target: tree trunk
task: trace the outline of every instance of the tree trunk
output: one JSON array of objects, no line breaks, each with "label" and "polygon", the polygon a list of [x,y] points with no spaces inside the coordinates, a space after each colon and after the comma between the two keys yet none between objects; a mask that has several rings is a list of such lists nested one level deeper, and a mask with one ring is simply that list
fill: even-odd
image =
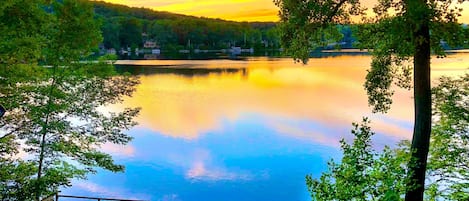
[{"label": "tree trunk", "polygon": [[[412,157],[415,163],[410,165],[411,177],[410,176],[411,181],[409,187],[414,187],[406,193],[405,200],[408,201],[422,201],[423,199],[426,167],[430,141],[431,129],[431,119],[432,115],[431,108],[431,97],[430,74],[430,44],[429,21],[425,13],[419,13],[421,19],[417,19],[416,29],[414,33],[415,46],[414,61],[414,107],[415,113],[413,139],[411,147],[412,153]],[[421,11],[422,7],[426,5],[424,0],[421,0],[413,6],[419,6]]]},{"label": "tree trunk", "polygon": [[41,197],[42,186],[41,181],[43,165],[44,156],[45,148],[45,138],[47,133],[45,132],[43,133],[42,134],[40,148],[40,153],[38,165],[37,179],[36,190],[36,200],[39,201]]},{"label": "tree trunk", "polygon": [[42,179],[42,174],[45,155],[46,149],[45,151],[46,145],[46,137],[48,133],[49,119],[49,117],[52,111],[51,110],[52,105],[53,101],[53,92],[55,85],[57,81],[56,74],[56,68],[58,68],[54,66],[53,68],[52,81],[50,88],[49,95],[49,99],[47,103],[47,113],[46,113],[44,126],[40,133],[41,135],[40,148],[38,166],[37,178],[36,189],[36,201],[40,201],[42,194],[43,187],[41,177]]}]

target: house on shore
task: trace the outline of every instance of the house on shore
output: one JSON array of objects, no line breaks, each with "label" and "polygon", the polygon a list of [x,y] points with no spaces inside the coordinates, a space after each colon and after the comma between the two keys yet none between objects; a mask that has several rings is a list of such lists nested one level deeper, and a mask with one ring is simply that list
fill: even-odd
[{"label": "house on shore", "polygon": [[156,47],[157,47],[157,46],[156,42],[152,41],[145,41],[143,46],[144,46],[145,49],[152,49]]}]

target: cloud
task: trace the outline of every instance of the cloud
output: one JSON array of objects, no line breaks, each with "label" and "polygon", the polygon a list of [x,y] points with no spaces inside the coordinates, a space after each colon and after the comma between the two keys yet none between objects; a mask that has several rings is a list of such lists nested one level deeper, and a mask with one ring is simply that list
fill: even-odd
[{"label": "cloud", "polygon": [[[258,115],[263,118],[270,118],[264,122],[274,129],[297,138],[301,136],[329,144],[335,137],[330,137],[330,132],[335,132],[337,128],[347,128],[345,133],[350,130],[352,122],[360,122],[363,116],[369,116],[376,125],[373,129],[385,135],[401,138],[409,138],[412,134],[406,126],[399,125],[399,122],[413,123],[413,101],[411,91],[396,88],[391,109],[386,115],[381,116],[373,114],[368,104],[366,92],[362,86],[371,61],[369,56],[343,56],[334,58],[314,58],[307,65],[293,64],[292,59],[276,59],[272,62],[257,58],[257,60],[239,61],[216,60],[210,61],[158,61],[158,63],[172,62],[193,68],[232,68],[247,69],[243,72],[211,74],[203,76],[184,76],[176,74],[149,74],[141,76],[141,84],[137,86],[137,90],[133,97],[126,100],[123,107],[143,107],[138,119],[141,127],[149,128],[156,133],[176,138],[195,140],[207,133],[216,131],[223,132],[224,126],[227,122],[235,122],[244,115],[248,113]],[[469,60],[469,55],[460,54],[456,57],[451,55],[445,60],[432,59],[432,69],[444,69],[448,65],[453,69],[463,69],[456,71],[438,71],[432,72],[432,76],[441,75],[461,74],[467,71],[467,64]],[[308,127],[298,127],[294,124],[285,124],[270,117],[288,119],[292,121],[303,121],[315,123],[330,130],[318,130]],[[151,61],[140,61],[145,65],[149,65]]]},{"label": "cloud", "polygon": [[235,171],[229,170],[221,165],[216,165],[212,159],[211,155],[209,151],[203,149],[199,149],[194,152],[191,157],[192,161],[191,161],[185,174],[185,178],[190,180],[197,181],[222,181],[245,180],[252,180],[252,175],[248,173],[240,171]]},{"label": "cloud", "polygon": [[395,123],[391,120],[390,120],[386,118],[384,119],[375,119],[375,120],[371,122],[371,128],[374,132],[388,136],[395,137],[399,139],[409,139],[411,138],[413,129],[405,126],[400,123],[396,122]]},{"label": "cloud", "polygon": [[[305,66],[295,64],[289,59],[279,59],[272,62],[262,61],[193,61],[192,68],[197,68],[201,67],[212,68],[218,67],[245,68],[247,72],[212,74],[190,77],[173,74],[141,75],[141,84],[137,86],[137,90],[133,97],[126,100],[123,107],[143,107],[138,119],[141,127],[149,128],[157,133],[173,137],[193,140],[208,132],[220,131],[226,121],[235,121],[246,113],[258,114],[263,117],[281,117],[287,119],[314,122],[330,128],[350,128],[351,122],[358,121],[364,116],[371,114],[363,84],[370,60],[367,56],[344,56],[331,62],[329,58],[321,58],[312,60]],[[388,115],[399,120],[411,121],[412,117],[409,108],[412,104],[410,91],[400,90],[395,93],[394,105]],[[266,122],[270,125],[274,125],[277,130],[292,130],[286,125],[278,124],[274,122]],[[300,134],[296,130],[293,135],[317,135],[313,129]],[[177,64],[190,65],[182,61],[176,61]],[[326,142],[330,142],[325,139],[317,139]],[[322,136],[327,134],[321,131]]]},{"label": "cloud", "polygon": [[79,181],[75,183],[74,182],[74,187],[79,188],[86,191],[104,196],[108,196],[115,197],[119,196],[119,194],[112,190],[89,181]]},{"label": "cloud", "polygon": [[122,145],[110,143],[106,143],[101,146],[101,150],[107,153],[109,153],[113,155],[120,156],[131,157],[135,155],[135,149],[133,146],[129,145]]},{"label": "cloud", "polygon": [[73,183],[73,187],[76,188],[92,193],[92,197],[97,197],[118,198],[123,198],[128,199],[141,200],[142,198],[143,197],[148,198],[149,196],[148,195],[144,195],[137,197],[131,195],[123,189],[116,189],[110,188],[94,183],[90,181],[77,181]]},{"label": "cloud", "polygon": [[242,173],[231,172],[225,169],[218,167],[213,167],[209,168],[205,166],[207,165],[202,161],[196,161],[192,166],[187,172],[186,175],[185,175],[187,179],[195,180],[210,181],[233,180],[251,180],[252,178],[253,177],[248,174]]},{"label": "cloud", "polygon": [[162,196],[160,199],[156,200],[158,201],[178,201],[182,200],[178,198],[180,197],[176,194],[169,194],[167,195]]},{"label": "cloud", "polygon": [[303,141],[305,140],[311,142],[334,147],[339,147],[340,145],[339,141],[343,134],[339,131],[333,131],[330,129],[323,127],[319,127],[319,125],[313,126],[312,127],[310,122],[298,120],[293,122],[303,122],[308,126],[295,124],[291,124],[292,120],[288,121],[280,119],[271,118],[265,123],[272,128],[278,133],[292,138],[296,138]]},{"label": "cloud", "polygon": [[[319,124],[300,119],[287,119],[266,117],[262,119],[268,119],[265,123],[275,130],[278,133],[292,138],[296,138],[303,141],[308,141],[332,147],[340,147],[340,141],[342,138],[351,139],[352,136],[350,131],[352,128],[352,122],[360,123],[362,119],[350,119],[349,123],[335,127],[333,126],[328,126],[323,123]],[[371,130],[376,133],[385,137],[395,139],[410,139],[412,133],[412,129],[409,125],[412,123],[405,121],[401,121],[391,118],[387,118],[382,115],[373,115],[369,117],[371,120]]]}]

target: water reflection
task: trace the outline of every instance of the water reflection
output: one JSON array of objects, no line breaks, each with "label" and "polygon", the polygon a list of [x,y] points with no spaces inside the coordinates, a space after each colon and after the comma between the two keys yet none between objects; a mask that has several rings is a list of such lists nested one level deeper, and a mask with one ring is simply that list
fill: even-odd
[{"label": "water reflection", "polygon": [[[136,71],[142,73],[141,79],[142,83],[138,88],[135,96],[125,101],[127,106],[139,106],[143,108],[139,121],[142,127],[150,128],[155,131],[169,136],[193,139],[205,133],[217,130],[222,133],[221,121],[237,121],[241,115],[251,113],[262,116],[263,122],[280,133],[308,139],[322,141],[334,145],[342,135],[349,128],[352,121],[359,121],[363,115],[370,115],[365,92],[362,86],[367,66],[370,60],[368,56],[345,56],[332,59],[325,58],[312,60],[308,65],[295,64],[289,59],[282,59],[270,61],[264,60],[257,60],[244,62],[218,61],[214,64],[206,64],[207,68],[201,69],[198,62],[193,63],[191,67],[181,64],[176,67],[152,67],[148,66],[132,67]],[[413,116],[409,113],[410,95],[407,91],[397,91],[395,106],[388,117],[397,121],[408,121]],[[408,125],[385,124],[378,119],[376,129],[388,135],[403,137],[408,136]],[[316,123],[323,128],[312,128],[308,129],[299,127],[294,123],[303,121]]]},{"label": "water reflection", "polygon": [[173,74],[185,76],[189,77],[198,76],[202,76],[211,74],[215,74],[236,73],[240,72],[244,75],[246,75],[248,71],[246,68],[236,69],[238,68],[214,68],[210,69],[206,68],[190,68],[193,66],[189,65],[164,66],[162,65],[157,67],[155,66],[148,66],[146,67],[144,66],[124,65],[120,65],[116,67],[118,72],[123,73],[128,72],[134,75],[143,75],[166,74]]},{"label": "water reflection", "polygon": [[[133,63],[139,66],[121,66],[119,70],[126,70],[141,76],[141,82],[134,96],[125,100],[124,104],[110,107],[143,107],[138,120],[140,125],[128,132],[135,138],[131,145],[124,148],[106,144],[103,148],[116,156],[118,161],[127,165],[126,173],[116,174],[101,172],[88,180],[75,182],[74,187],[65,191],[72,194],[91,195],[159,200],[267,200],[271,201],[298,200],[310,200],[304,185],[304,175],[311,173],[316,177],[325,167],[326,161],[331,157],[338,158],[338,140],[344,137],[350,139],[351,122],[360,121],[362,116],[370,116],[373,122],[372,129],[377,132],[374,142],[377,148],[394,143],[402,139],[410,139],[413,113],[411,92],[397,88],[392,108],[387,115],[370,113],[363,84],[371,57],[362,55],[312,59],[308,65],[294,64],[291,59],[249,58],[243,61],[224,60],[192,61],[120,61],[121,65]],[[469,54],[455,54],[444,60],[433,60],[433,77],[444,75],[453,76],[468,72]]]}]

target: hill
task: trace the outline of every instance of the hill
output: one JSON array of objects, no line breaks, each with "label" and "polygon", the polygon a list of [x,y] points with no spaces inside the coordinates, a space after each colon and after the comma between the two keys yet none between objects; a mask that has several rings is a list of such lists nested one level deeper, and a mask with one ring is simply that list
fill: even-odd
[{"label": "hill", "polygon": [[94,7],[97,16],[103,23],[102,29],[105,48],[113,48],[118,50],[122,48],[141,48],[146,45],[159,47],[164,50],[189,49],[215,49],[228,48],[232,46],[240,46],[244,48],[279,48],[279,41],[275,28],[276,23],[272,22],[239,22],[192,16],[152,10],[147,8],[138,8],[98,1],[91,1]]}]

